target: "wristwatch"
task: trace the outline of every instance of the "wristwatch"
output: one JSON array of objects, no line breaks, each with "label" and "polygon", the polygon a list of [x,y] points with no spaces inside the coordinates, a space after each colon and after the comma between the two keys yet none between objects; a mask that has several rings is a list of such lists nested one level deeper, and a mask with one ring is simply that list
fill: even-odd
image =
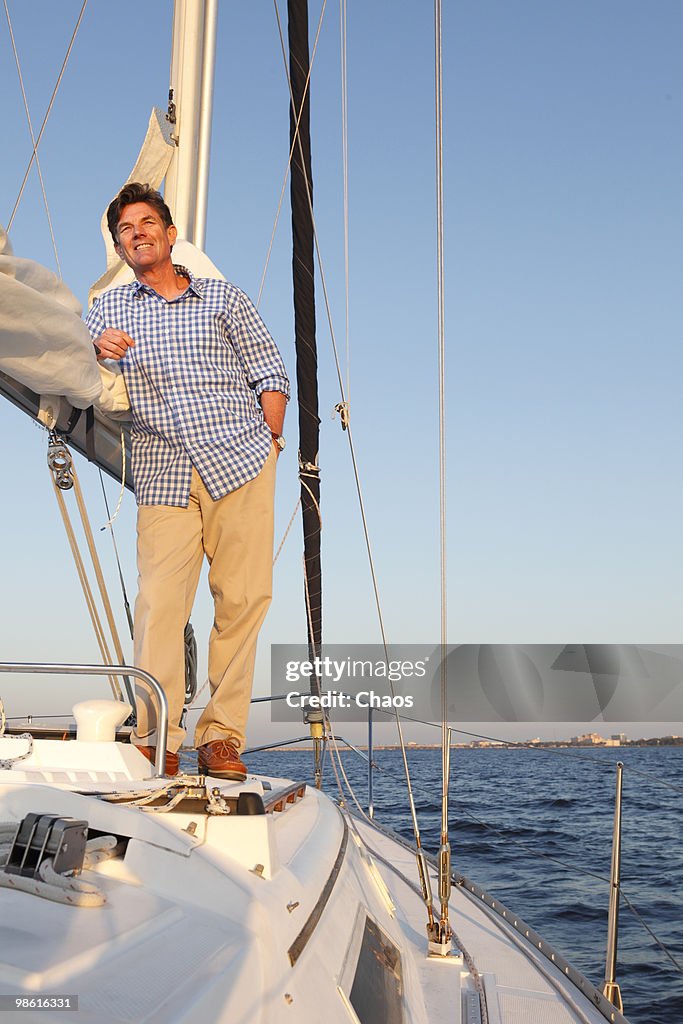
[{"label": "wristwatch", "polygon": [[273,431],[271,431],[273,441],[280,451],[284,450],[286,446],[286,442],[284,436],[280,435]]}]

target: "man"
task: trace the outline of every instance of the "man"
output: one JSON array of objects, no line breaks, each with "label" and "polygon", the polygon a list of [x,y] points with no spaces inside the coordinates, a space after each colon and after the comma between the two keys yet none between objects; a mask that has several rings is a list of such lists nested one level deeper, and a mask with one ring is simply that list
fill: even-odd
[{"label": "man", "polygon": [[[110,205],[106,216],[117,254],[133,269],[135,282],[103,292],[86,317],[100,359],[118,359],[128,389],[132,414],[132,468],[138,508],[138,595],[135,607],[135,664],[159,679],[169,701],[168,775],[178,772],[178,751],[185,734],[180,725],[185,689],[183,632],[192,607],[204,555],[210,564],[209,581],[216,608],[209,646],[210,700],[195,729],[200,771],[218,777],[243,780],[247,770],[239,755],[244,746],[258,632],[271,600],[275,464],[284,444],[282,429],[290,385],[279,352],[249,298],[228,282],[197,278],[170,258],[177,232],[162,196],[145,184],[127,184]],[[153,761],[157,739],[148,695],[139,694],[135,744]]]}]

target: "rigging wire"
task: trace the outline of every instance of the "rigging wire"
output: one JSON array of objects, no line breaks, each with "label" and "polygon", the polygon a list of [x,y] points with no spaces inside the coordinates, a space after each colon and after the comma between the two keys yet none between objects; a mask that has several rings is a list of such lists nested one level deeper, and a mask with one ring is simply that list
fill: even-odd
[{"label": "rigging wire", "polygon": [[646,922],[620,887],[620,895],[627,907],[660,948],[671,961],[679,973],[683,974],[683,968]]},{"label": "rigging wire", "polygon": [[[349,794],[359,812],[366,820],[370,820],[357,797],[344,769],[337,740],[328,711],[323,708],[322,713],[325,736],[330,742],[332,748],[330,760],[339,792],[341,803],[345,804],[344,790],[340,778],[340,772],[343,777]],[[308,576],[305,557],[303,557],[303,571],[306,606],[309,632],[312,636],[312,614]],[[302,475],[301,482],[308,492],[317,514],[319,522],[319,530],[322,531],[322,516],[320,507],[312,491],[305,482]],[[315,678],[319,690],[319,681],[316,674]]]},{"label": "rigging wire", "polygon": [[74,29],[46,112],[44,116],[38,136],[33,146],[33,150],[20,187],[7,227],[9,233],[22,197],[33,162],[37,157],[38,148],[42,139],[58,91],[69,60],[76,37],[87,6],[88,0],[84,0]]},{"label": "rigging wire", "polygon": [[627,764],[627,769],[630,774],[632,772],[652,782],[657,783],[678,793],[683,793],[683,788],[672,783],[665,779],[654,776],[641,770],[635,768],[631,765]]},{"label": "rigging wire", "polygon": [[[486,821],[465,808],[460,808],[460,813],[469,818],[488,830],[501,836],[505,841],[519,847],[529,855],[552,861],[573,872],[577,872],[609,884],[610,878],[579,866],[571,864],[556,857],[531,848],[523,842],[510,837],[508,833]],[[416,781],[415,788],[426,797],[433,799],[434,795],[434,790]],[[395,773],[373,762],[375,768],[381,773],[396,781]]]},{"label": "rigging wire", "polygon": [[283,535],[282,539],[273,559],[273,566],[275,565],[279,557],[290,532],[295,521],[299,507],[301,503],[301,497],[299,496],[297,500],[288,524]]},{"label": "rigging wire", "polygon": [[[480,999],[481,1019],[481,1024],[489,1024],[488,1007],[482,977],[476,966],[475,961],[458,936],[453,932],[453,936],[467,966],[472,978]],[[381,863],[395,875],[399,878],[414,892],[419,896],[421,895],[419,888],[398,868],[396,864],[384,856],[369,844],[367,839],[360,838],[371,857]],[[354,825],[354,831],[358,834],[357,830]]]},{"label": "rigging wire", "polygon": [[[362,806],[349,779],[344,767],[338,743],[329,714],[326,709],[322,709],[325,734],[331,745],[330,759],[336,782],[342,806],[346,804],[345,791],[340,778],[341,774],[346,787],[346,791],[355,805],[360,816],[366,821],[372,825],[371,819]],[[312,626],[312,617],[308,576],[304,557],[303,562],[304,582],[309,631]],[[427,888],[423,893],[426,902],[427,894],[430,901],[428,905],[429,922],[431,927],[433,920],[433,907],[431,903],[431,892],[426,864],[424,864],[425,881],[423,883]],[[322,532],[322,517],[320,509],[315,497],[302,478],[302,484],[308,491],[317,513],[319,521],[319,527]],[[413,816],[413,826],[416,833],[416,843],[418,850],[418,866],[421,862],[420,857],[422,852],[417,821],[415,812]],[[405,748],[403,747],[405,769],[407,778],[408,797],[412,800],[412,790],[410,777],[405,759]],[[419,871],[422,882],[423,874]],[[399,736],[402,736],[399,726]]]},{"label": "rigging wire", "polygon": [[[124,577],[121,564],[113,525],[113,521],[118,513],[118,506],[114,516],[112,517],[110,512],[108,500],[104,484],[104,479],[102,469],[98,465],[98,469],[105,507],[108,518],[108,525],[112,540],[122,593],[125,613],[128,624],[131,640],[134,640],[134,633],[133,620]],[[125,482],[125,463],[124,461],[123,478]],[[124,458],[125,456],[125,446],[124,448]]]},{"label": "rigging wire", "polygon": [[8,0],[4,0],[4,8],[14,57],[26,116],[38,173],[49,229],[58,275],[62,279],[61,266],[57,249],[56,240],[45,187],[40,160],[37,151],[37,146],[24,83],[21,67],[8,5]]}]

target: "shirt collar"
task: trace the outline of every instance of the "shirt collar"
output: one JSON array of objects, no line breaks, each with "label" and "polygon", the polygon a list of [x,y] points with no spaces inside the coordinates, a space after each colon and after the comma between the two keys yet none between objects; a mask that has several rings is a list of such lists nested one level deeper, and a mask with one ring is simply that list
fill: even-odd
[{"label": "shirt collar", "polygon": [[[174,264],[174,269],[177,274],[181,274],[190,280],[187,291],[192,292],[202,299],[204,298],[204,291],[202,282],[193,275],[191,271],[182,265]],[[154,289],[136,279],[130,284],[131,290],[133,295],[137,296],[143,293],[153,294],[157,294]]]}]

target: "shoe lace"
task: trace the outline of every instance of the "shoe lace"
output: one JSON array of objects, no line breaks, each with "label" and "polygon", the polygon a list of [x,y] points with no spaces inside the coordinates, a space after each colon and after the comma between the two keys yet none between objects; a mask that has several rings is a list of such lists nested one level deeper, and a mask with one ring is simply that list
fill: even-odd
[{"label": "shoe lace", "polygon": [[238,754],[234,744],[227,740],[219,740],[213,742],[210,746],[210,750],[207,752],[209,757],[216,757],[229,758],[237,760],[238,758]]}]

